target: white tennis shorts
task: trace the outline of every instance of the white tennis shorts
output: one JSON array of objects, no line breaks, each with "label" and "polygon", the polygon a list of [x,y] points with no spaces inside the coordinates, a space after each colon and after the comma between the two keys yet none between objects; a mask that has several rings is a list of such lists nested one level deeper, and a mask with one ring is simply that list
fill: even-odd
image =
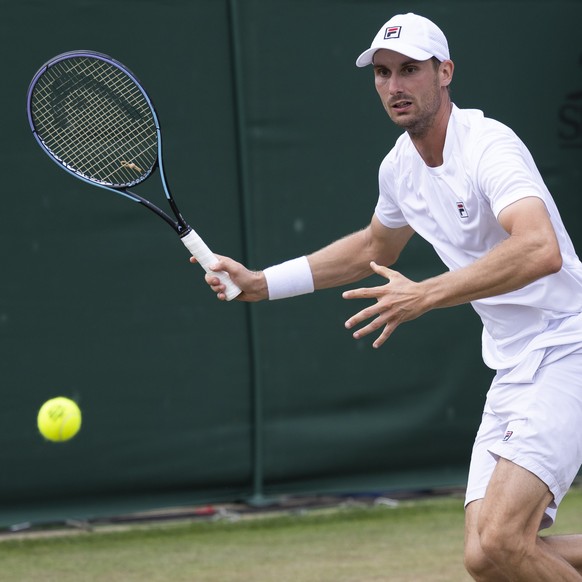
[{"label": "white tennis shorts", "polygon": [[547,349],[539,367],[528,383],[509,383],[504,380],[508,373],[497,373],[487,395],[482,421],[475,440],[469,473],[465,504],[483,497],[499,456],[507,459],[528,470],[546,483],[555,498],[548,507],[540,528],[550,527],[554,522],[558,506],[574,480],[582,463],[582,349],[578,345],[573,352],[573,346],[560,346]]}]

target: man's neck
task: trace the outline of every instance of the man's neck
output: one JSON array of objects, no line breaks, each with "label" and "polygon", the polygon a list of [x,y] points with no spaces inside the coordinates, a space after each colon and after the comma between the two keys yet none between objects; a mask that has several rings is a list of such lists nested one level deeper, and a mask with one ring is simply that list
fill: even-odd
[{"label": "man's neck", "polygon": [[449,98],[447,99],[437,113],[433,125],[420,135],[416,135],[409,133],[410,138],[421,157],[427,166],[432,167],[437,167],[442,165],[444,161],[443,154],[448,123],[452,110],[452,104]]}]

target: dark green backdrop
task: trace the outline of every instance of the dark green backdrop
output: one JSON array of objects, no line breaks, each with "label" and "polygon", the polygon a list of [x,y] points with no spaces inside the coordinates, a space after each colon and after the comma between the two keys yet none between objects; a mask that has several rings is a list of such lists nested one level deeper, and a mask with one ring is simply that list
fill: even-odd
[{"label": "dark green backdrop", "polygon": [[[164,129],[167,171],[183,212],[215,249],[258,268],[305,253],[368,223],[377,197],[377,166],[398,136],[376,98],[370,70],[358,70],[353,63],[384,21],[397,12],[414,11],[433,18],[447,33],[456,70],[452,96],[460,107],[475,107],[512,126],[532,150],[577,245],[581,246],[582,42],[579,31],[582,2],[556,0],[549,15],[547,2],[520,1],[224,0],[3,0],[2,164],[0,319],[2,406],[0,410],[0,525],[102,515],[164,505],[240,499],[262,500],[272,496],[307,492],[362,491],[464,484],[472,441],[491,374],[480,361],[480,323],[468,306],[432,313],[401,328],[383,349],[373,350],[368,339],[355,343],[342,324],[358,305],[342,301],[340,290],[254,306],[218,303],[204,284],[201,269],[188,264],[188,254],[171,230],[144,209],[77,181],[51,163],[34,142],[25,116],[25,95],[31,77],[47,59],[71,49],[91,49],[109,54],[128,65],[141,79],[155,100]],[[43,401],[58,394],[75,398],[85,412],[82,431],[71,443],[46,443],[36,431],[36,411]],[[415,280],[442,271],[442,265],[423,241],[414,238],[396,267]]]}]

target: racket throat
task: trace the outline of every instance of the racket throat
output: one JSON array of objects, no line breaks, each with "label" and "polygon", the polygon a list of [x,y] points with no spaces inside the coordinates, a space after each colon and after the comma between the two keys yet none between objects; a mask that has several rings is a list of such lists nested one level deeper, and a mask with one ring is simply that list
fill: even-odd
[{"label": "racket throat", "polygon": [[181,238],[187,235],[192,229],[186,222],[184,218],[178,208],[173,198],[169,197],[168,200],[170,206],[176,219],[176,225],[175,227],[178,234]]}]

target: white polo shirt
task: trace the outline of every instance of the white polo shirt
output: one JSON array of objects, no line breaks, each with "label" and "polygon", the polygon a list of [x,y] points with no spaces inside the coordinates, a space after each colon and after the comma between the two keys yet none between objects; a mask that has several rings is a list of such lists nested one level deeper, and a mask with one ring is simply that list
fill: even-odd
[{"label": "white polo shirt", "polygon": [[497,371],[512,368],[523,362],[526,355],[533,354],[524,366],[533,374],[546,346],[582,343],[582,267],[553,200],[545,185],[529,151],[513,131],[501,123],[487,118],[479,110],[461,110],[454,105],[447,129],[442,165],[435,168],[428,167],[419,155],[407,133],[403,134],[381,164],[379,174],[380,193],[375,212],[382,225],[393,228],[409,225],[432,245],[449,270],[461,269],[485,254],[509,236],[496,220],[501,210],[519,199],[534,196],[543,200],[547,206],[561,249],[564,264],[561,271],[538,280],[517,291],[471,302],[483,322],[483,357],[486,364]]}]

